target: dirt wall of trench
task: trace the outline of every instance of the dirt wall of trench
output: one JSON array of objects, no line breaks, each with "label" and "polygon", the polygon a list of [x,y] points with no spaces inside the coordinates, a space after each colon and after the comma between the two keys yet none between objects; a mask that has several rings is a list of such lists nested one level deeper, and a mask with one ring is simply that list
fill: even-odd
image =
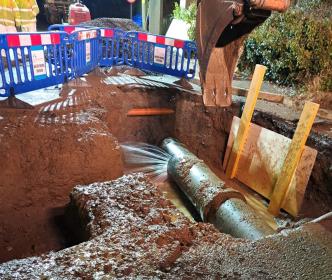
[{"label": "dirt wall of trench", "polygon": [[31,110],[0,109],[0,178],[0,262],[39,254],[54,250],[62,249],[73,244],[77,241],[72,239],[64,218],[66,207],[69,201],[69,192],[77,185],[110,180],[120,177],[124,172],[119,142],[138,141],[156,144],[169,135],[174,123],[174,116],[148,118],[128,118],[127,113],[130,108],[150,106],[160,107],[170,103],[171,96],[164,94],[165,99],[151,92],[137,93],[134,89],[126,92],[114,87],[105,85],[99,75],[92,74],[87,78],[88,86],[84,87],[69,84],[63,88],[61,98],[39,106]]},{"label": "dirt wall of trench", "polygon": [[54,123],[41,125],[36,112],[10,111],[6,116],[1,122],[0,169],[0,261],[47,252],[52,249],[56,250],[61,249],[69,245],[74,241],[67,239],[67,232],[57,232],[61,230],[66,231],[63,217],[66,205],[69,200],[68,195],[74,185],[109,180],[121,176],[123,171],[120,150],[116,139],[112,136],[104,125],[95,117],[93,112],[77,113],[77,117],[82,119],[72,123]]}]

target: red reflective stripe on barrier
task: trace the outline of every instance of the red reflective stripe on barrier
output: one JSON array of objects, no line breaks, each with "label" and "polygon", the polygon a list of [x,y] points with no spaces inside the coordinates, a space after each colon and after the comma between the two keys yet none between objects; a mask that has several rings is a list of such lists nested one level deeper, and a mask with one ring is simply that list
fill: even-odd
[{"label": "red reflective stripe on barrier", "polygon": [[181,40],[175,40],[174,45],[176,48],[184,48],[185,42]]},{"label": "red reflective stripe on barrier", "polygon": [[30,34],[32,35],[27,34],[25,35],[7,35],[7,39],[8,47],[17,47],[30,46],[45,45],[56,44],[60,44],[61,40],[60,39],[60,34]]},{"label": "red reflective stripe on barrier", "polygon": [[60,44],[61,42],[60,38],[60,34],[51,34],[51,43],[54,44]]},{"label": "red reflective stripe on barrier", "polygon": [[7,39],[8,47],[16,47],[20,46],[20,40],[18,35],[7,35]]},{"label": "red reflective stripe on barrier", "polygon": [[165,37],[163,37],[157,36],[156,41],[156,43],[164,45],[165,43]]},{"label": "red reflective stripe on barrier", "polygon": [[106,36],[109,37],[113,37],[114,35],[114,31],[112,30],[106,30],[105,33]]},{"label": "red reflective stripe on barrier", "polygon": [[75,31],[75,27],[71,26],[65,26],[64,29],[64,31],[70,34]]},{"label": "red reflective stripe on barrier", "polygon": [[138,40],[143,41],[147,41],[147,36],[149,35],[142,33],[138,33]]},{"label": "red reflective stripe on barrier", "polygon": [[143,41],[165,45],[173,46],[177,48],[182,48],[185,46],[185,42],[181,40],[173,39],[162,36],[157,36],[144,33],[138,33],[138,40]]},{"label": "red reflective stripe on barrier", "polygon": [[102,29],[101,32],[101,36],[104,37],[113,37],[114,35],[114,30],[110,29]]},{"label": "red reflective stripe on barrier", "polygon": [[31,39],[31,45],[33,46],[40,45],[42,44],[41,39],[41,38],[40,34],[32,34],[30,35]]}]

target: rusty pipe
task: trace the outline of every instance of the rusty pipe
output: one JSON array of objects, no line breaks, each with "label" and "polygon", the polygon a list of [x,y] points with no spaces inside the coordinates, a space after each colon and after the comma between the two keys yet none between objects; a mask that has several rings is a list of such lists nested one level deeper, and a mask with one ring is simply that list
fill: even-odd
[{"label": "rusty pipe", "polygon": [[193,204],[204,222],[208,222],[212,223],[222,232],[230,234],[236,237],[256,240],[276,232],[250,207],[246,204],[245,199],[241,193],[229,187],[215,174],[211,170],[205,163],[194,155],[182,144],[171,138],[166,138],[162,144],[162,148],[168,152],[172,156],[168,163],[168,174],[175,182]]},{"label": "rusty pipe", "polygon": [[273,11],[284,12],[289,8],[290,4],[290,0],[250,0],[250,6],[255,9],[259,9]]}]

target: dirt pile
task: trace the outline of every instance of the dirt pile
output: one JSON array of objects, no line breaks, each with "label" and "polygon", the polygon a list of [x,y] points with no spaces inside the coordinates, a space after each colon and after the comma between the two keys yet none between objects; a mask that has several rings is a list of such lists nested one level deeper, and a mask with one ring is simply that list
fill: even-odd
[{"label": "dirt pile", "polygon": [[84,26],[104,27],[105,28],[119,28],[123,30],[124,31],[142,31],[144,30],[132,21],[133,20],[122,18],[98,18],[96,19],[79,24],[79,25]]},{"label": "dirt pile", "polygon": [[122,164],[120,152],[117,141],[98,118],[100,110],[73,111],[68,108],[67,110],[39,112],[35,110],[31,111],[19,111],[15,110],[1,111],[3,118],[0,122],[1,134],[0,156],[4,160],[0,161],[0,199],[1,203],[0,216],[0,261],[49,251],[51,249],[61,249],[68,245],[66,239],[61,239],[58,235],[57,223],[62,223],[62,218],[65,206],[68,202],[68,195],[74,185],[81,183],[89,183],[101,180],[113,179],[122,175]]},{"label": "dirt pile", "polygon": [[103,71],[109,76],[116,76],[120,74],[124,74],[132,76],[141,77],[146,75],[146,73],[141,70],[126,65],[122,65],[120,66],[115,66],[108,68],[107,68]]},{"label": "dirt pile", "polygon": [[72,206],[76,207],[90,237],[89,241],[59,252],[32,258],[10,262],[0,265],[0,279],[35,279],[39,278],[80,279],[131,278],[186,279],[228,279],[232,278],[245,279],[299,279],[305,276],[309,278],[328,279],[332,272],[332,235],[327,233],[322,226],[314,224],[255,242],[232,238],[215,230],[210,224],[192,223],[181,214],[143,175],[134,174],[125,176],[115,181],[75,187],[71,195]]}]

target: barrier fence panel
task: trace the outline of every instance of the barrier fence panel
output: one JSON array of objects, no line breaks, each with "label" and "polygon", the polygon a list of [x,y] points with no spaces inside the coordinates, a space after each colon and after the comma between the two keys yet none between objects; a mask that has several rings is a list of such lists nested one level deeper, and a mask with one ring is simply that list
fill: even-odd
[{"label": "barrier fence panel", "polygon": [[125,63],[134,67],[179,77],[183,77],[189,79],[194,78],[197,64],[197,51],[196,44],[191,41],[186,41],[159,36],[138,32],[127,32],[125,40],[126,44],[125,57]]},{"label": "barrier fence panel", "polygon": [[189,79],[194,78],[197,64],[197,50],[194,42],[180,40],[138,32],[124,32],[118,29],[70,26],[60,25],[52,25],[49,29],[55,31],[34,33],[16,33],[0,35],[0,51],[1,55],[0,68],[0,97],[26,92],[59,84],[87,73],[99,66],[108,66],[125,64],[142,69]]},{"label": "barrier fence panel", "polygon": [[100,66],[105,66],[120,65],[124,64],[124,57],[123,52],[124,44],[123,39],[125,34],[122,30],[118,29],[101,29],[101,35],[100,56],[101,54],[100,62]]},{"label": "barrier fence panel", "polygon": [[0,96],[8,96],[47,87],[65,82],[68,77],[72,76],[72,69],[70,66],[70,58],[67,49],[68,35],[64,32],[41,32],[39,33],[18,33],[4,34],[0,35],[0,51],[1,55],[0,68]]},{"label": "barrier fence panel", "polygon": [[75,76],[80,76],[91,71],[96,68],[99,64],[100,29],[96,28],[97,29],[87,29],[80,31],[75,31],[70,35],[70,39],[73,46],[73,64],[74,72]]},{"label": "barrier fence panel", "polygon": [[[101,36],[100,37],[100,51],[99,49],[100,63],[99,61],[100,66],[107,66],[120,65],[124,63],[123,52],[123,47],[122,43],[123,41],[124,33],[121,29],[105,28],[97,28],[101,30],[100,31]],[[73,32],[80,31],[88,29],[96,29],[96,27],[90,26],[84,26],[66,25],[57,24],[51,25],[48,29],[51,31],[63,31],[69,33],[67,34],[72,34]]]},{"label": "barrier fence panel", "polygon": [[[160,36],[153,35],[141,32],[128,32],[126,33],[119,29],[105,28],[100,28],[101,35],[100,48],[100,57],[99,66],[108,66],[126,64],[143,69],[184,78],[190,79],[194,78],[197,64],[197,50],[195,42],[191,41],[186,41]],[[94,29],[97,27],[87,26],[61,25],[52,25],[48,29],[64,31],[70,34],[83,29]]]}]

